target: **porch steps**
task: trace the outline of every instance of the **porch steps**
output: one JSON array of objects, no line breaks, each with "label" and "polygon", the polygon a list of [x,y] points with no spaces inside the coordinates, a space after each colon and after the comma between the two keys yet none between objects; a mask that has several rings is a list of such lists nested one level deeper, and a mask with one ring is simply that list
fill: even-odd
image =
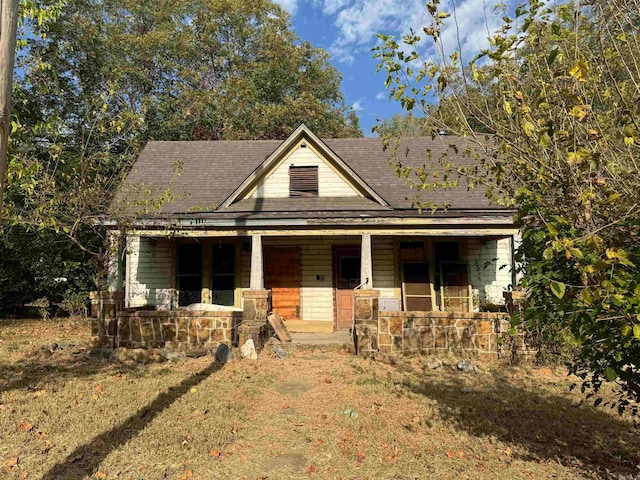
[{"label": "porch steps", "polygon": [[333,322],[323,321],[301,320],[285,320],[284,324],[290,333],[296,332],[301,333],[312,333],[329,334],[333,333],[334,326]]},{"label": "porch steps", "polygon": [[275,337],[270,339],[265,348],[268,349],[273,348],[277,345],[285,351],[290,352],[300,350],[320,350],[324,351],[341,349],[346,348],[353,349],[353,342],[349,330],[327,333],[299,333],[291,332],[292,341],[287,343],[279,342]]}]

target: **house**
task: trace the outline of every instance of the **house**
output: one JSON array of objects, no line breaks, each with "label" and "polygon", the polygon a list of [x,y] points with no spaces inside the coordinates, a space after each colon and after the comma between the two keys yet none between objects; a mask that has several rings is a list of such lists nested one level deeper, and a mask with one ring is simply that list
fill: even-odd
[{"label": "house", "polygon": [[[126,252],[113,265],[111,289],[124,291],[125,308],[153,305],[155,309],[172,311],[196,302],[241,310],[248,291],[270,291],[272,306],[285,320],[290,331],[328,332],[350,328],[354,321],[354,291],[377,291],[379,311],[473,312],[486,305],[502,303],[502,292],[513,283],[513,252],[517,230],[513,224],[513,211],[491,205],[481,189],[455,188],[420,192],[422,200],[449,205],[446,210],[420,212],[411,202],[416,192],[389,165],[390,152],[383,149],[380,138],[320,139],[303,124],[285,140],[247,141],[151,142],[143,149],[116,200],[123,210],[139,208],[141,192],[162,192],[169,199],[156,211],[138,216],[127,231]],[[403,165],[439,168],[438,158],[447,151],[447,160],[466,165],[472,160],[449,149],[449,144],[462,141],[453,137],[403,139],[397,154]],[[115,222],[108,224],[117,235]]]}]

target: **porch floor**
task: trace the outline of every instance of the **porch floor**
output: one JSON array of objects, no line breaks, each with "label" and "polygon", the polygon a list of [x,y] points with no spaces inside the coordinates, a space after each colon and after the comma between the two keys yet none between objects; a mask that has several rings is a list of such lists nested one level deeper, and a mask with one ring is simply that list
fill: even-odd
[{"label": "porch floor", "polygon": [[307,333],[291,332],[292,342],[293,344],[302,345],[334,346],[352,345],[353,341],[351,336],[349,330],[341,330],[330,333]]}]

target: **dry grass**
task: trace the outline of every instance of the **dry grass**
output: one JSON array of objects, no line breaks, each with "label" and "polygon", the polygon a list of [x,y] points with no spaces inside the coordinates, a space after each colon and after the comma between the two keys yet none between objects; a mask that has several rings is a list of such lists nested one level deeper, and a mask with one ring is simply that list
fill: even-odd
[{"label": "dry grass", "polygon": [[205,358],[173,363],[128,366],[93,357],[35,359],[24,356],[33,346],[53,341],[86,342],[89,335],[87,322],[56,321],[0,322],[0,478],[37,478],[60,479],[105,478],[147,479],[280,478],[378,479],[453,478],[606,478],[606,473],[639,475],[640,436],[630,420],[604,409],[593,409],[567,390],[570,380],[562,370],[513,368],[485,363],[476,375],[458,373],[449,367],[436,371],[426,370],[420,358],[390,366],[363,360],[338,352],[297,351],[282,361],[263,353],[258,361],[234,362],[222,367]]}]

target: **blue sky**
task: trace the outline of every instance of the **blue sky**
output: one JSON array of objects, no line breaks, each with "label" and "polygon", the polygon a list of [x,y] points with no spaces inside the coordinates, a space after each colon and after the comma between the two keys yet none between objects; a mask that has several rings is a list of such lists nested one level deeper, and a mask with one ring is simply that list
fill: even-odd
[{"label": "blue sky", "polygon": [[[377,119],[384,119],[402,111],[398,103],[390,101],[384,87],[385,72],[376,73],[376,61],[371,50],[376,45],[377,33],[393,35],[399,38],[411,28],[422,33],[422,27],[430,23],[425,0],[274,0],[290,13],[293,26],[299,37],[330,52],[333,66],[341,72],[343,77],[342,89],[347,101],[357,112],[363,132],[366,136],[370,136],[371,129]],[[492,0],[444,0],[440,9],[451,12],[454,1],[456,19],[459,27],[457,31],[452,26],[443,32],[442,38],[445,49],[454,47],[459,36],[462,47],[469,58],[487,45],[488,32],[497,29],[501,15],[494,13]],[[425,51],[426,57],[431,52]]]}]

